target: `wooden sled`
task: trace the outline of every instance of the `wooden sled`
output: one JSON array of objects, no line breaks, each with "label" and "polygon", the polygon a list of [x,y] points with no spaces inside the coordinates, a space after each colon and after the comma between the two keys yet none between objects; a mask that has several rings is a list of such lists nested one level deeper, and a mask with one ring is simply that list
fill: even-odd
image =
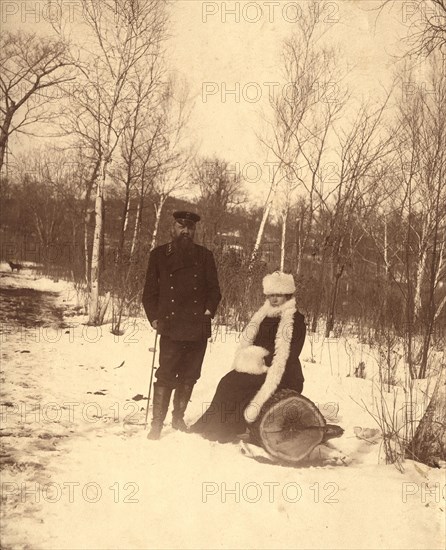
[{"label": "wooden sled", "polygon": [[338,426],[327,424],[324,417],[313,402],[293,390],[280,390],[269,399],[262,408],[256,420],[250,428],[252,442],[261,446],[273,457],[282,461],[296,463],[304,459],[318,445],[327,441],[332,438],[340,437],[345,431]]}]

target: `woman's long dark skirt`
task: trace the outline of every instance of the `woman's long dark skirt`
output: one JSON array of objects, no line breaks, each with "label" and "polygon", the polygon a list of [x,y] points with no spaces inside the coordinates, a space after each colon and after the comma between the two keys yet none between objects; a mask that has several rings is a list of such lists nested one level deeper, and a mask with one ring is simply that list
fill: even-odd
[{"label": "woman's long dark skirt", "polygon": [[245,409],[262,385],[265,380],[266,374],[257,375],[239,372],[232,370],[221,379],[218,385],[213,399],[206,412],[190,428],[190,432],[197,433],[208,439],[218,441],[222,443],[233,441],[238,434],[243,434],[246,430],[247,424],[244,418],[244,413]]}]

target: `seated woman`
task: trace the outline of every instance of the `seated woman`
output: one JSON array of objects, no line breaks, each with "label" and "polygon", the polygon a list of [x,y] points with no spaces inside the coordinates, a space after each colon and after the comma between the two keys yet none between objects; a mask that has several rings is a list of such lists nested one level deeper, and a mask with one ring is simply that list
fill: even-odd
[{"label": "seated woman", "polygon": [[267,299],[260,309],[255,313],[241,335],[241,340],[234,359],[233,369],[221,379],[209,408],[195,424],[190,427],[190,432],[199,433],[204,437],[221,442],[230,442],[236,439],[237,434],[243,434],[250,423],[254,422],[266,401],[279,389],[291,389],[301,393],[304,381],[299,356],[305,340],[306,328],[303,315],[298,312],[294,297],[295,287],[293,275],[280,272],[275,272],[263,278],[263,290]]}]

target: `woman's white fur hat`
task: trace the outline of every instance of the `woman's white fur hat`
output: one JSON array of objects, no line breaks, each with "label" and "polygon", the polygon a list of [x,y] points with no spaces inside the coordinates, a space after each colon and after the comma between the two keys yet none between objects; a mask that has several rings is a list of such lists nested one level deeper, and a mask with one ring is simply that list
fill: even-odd
[{"label": "woman's white fur hat", "polygon": [[295,291],[295,285],[293,277],[291,274],[287,274],[282,272],[277,271],[273,273],[266,275],[263,279],[263,291],[265,295],[278,294],[293,294]]}]

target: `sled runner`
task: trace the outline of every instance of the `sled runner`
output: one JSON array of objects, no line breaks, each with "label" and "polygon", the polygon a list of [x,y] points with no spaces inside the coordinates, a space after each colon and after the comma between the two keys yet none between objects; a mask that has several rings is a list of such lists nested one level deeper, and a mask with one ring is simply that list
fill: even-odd
[{"label": "sled runner", "polygon": [[256,420],[251,427],[251,437],[253,442],[263,447],[271,456],[284,461],[297,463],[307,456],[316,446],[333,438],[340,437],[345,430],[335,425],[327,424],[324,417],[313,402],[293,390],[280,390],[269,399],[262,408]]}]

